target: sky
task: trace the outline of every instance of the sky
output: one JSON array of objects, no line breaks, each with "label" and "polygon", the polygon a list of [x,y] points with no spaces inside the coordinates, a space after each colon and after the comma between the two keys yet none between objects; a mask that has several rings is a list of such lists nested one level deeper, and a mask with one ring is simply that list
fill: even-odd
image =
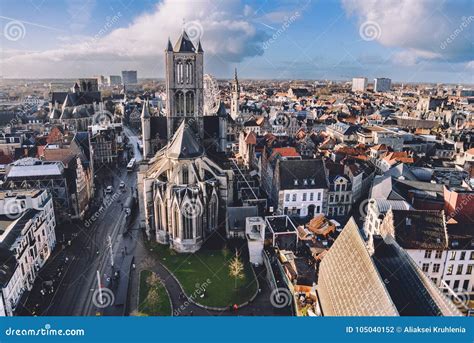
[{"label": "sky", "polygon": [[164,51],[169,37],[174,44],[184,28],[195,42],[201,40],[204,51],[205,72],[220,78],[231,78],[236,67],[241,78],[258,79],[285,79],[348,80],[354,77],[388,77],[397,82],[474,83],[474,1],[470,0],[270,0],[70,0],[0,0],[0,75],[7,78],[65,78],[88,77],[95,75],[120,75],[121,70],[137,69],[139,78],[164,77]]}]

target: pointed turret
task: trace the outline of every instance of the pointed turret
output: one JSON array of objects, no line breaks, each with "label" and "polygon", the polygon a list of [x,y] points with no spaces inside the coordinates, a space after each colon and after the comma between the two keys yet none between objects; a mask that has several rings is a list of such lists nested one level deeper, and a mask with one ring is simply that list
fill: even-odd
[{"label": "pointed turret", "polygon": [[166,51],[169,52],[173,52],[173,48],[171,43],[170,38],[168,38],[168,42]]},{"label": "pointed turret", "polygon": [[141,118],[150,118],[149,102],[147,99],[144,104],[142,109]]},{"label": "pointed turret", "polygon": [[199,40],[198,44],[198,48],[197,52],[199,53],[203,53],[202,44],[201,46],[201,41]]},{"label": "pointed turret", "polygon": [[217,116],[222,117],[227,117],[227,114],[225,106],[223,101],[221,101],[217,112]]}]

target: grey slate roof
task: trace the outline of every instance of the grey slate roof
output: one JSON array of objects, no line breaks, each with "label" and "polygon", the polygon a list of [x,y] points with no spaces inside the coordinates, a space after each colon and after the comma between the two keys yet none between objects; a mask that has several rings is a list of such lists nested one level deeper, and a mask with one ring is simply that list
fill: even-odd
[{"label": "grey slate roof", "polygon": [[448,241],[443,211],[420,211],[414,210],[406,211],[393,210],[393,220],[395,231],[395,238],[398,244],[405,249],[437,249],[442,250],[447,248]]},{"label": "grey slate roof", "polygon": [[195,158],[204,155],[204,149],[200,143],[196,140],[195,135],[192,130],[183,120],[173,136],[172,140],[166,149],[166,153],[167,157],[177,159],[186,159]]},{"label": "grey slate roof", "polygon": [[[327,181],[322,160],[316,159],[310,159],[306,160],[281,160],[278,165],[280,169],[280,190],[293,189],[327,189],[328,187]],[[297,184],[294,183],[296,179]]]},{"label": "grey slate roof", "polygon": [[187,34],[183,29],[183,32],[180,37],[176,43],[174,47],[174,52],[195,52],[196,50],[194,45]]}]

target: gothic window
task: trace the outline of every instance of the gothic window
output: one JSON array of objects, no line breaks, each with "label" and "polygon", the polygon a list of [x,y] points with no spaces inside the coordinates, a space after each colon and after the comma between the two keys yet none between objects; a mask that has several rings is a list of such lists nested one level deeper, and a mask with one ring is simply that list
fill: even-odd
[{"label": "gothic window", "polygon": [[176,79],[178,84],[183,84],[184,82],[184,68],[183,64],[181,60],[178,60],[176,64]]},{"label": "gothic window", "polygon": [[183,239],[193,239],[193,219],[188,215],[183,215],[182,218],[184,226],[184,235]]},{"label": "gothic window", "polygon": [[175,97],[176,115],[179,116],[183,116],[184,114],[184,95],[182,91],[179,91],[175,93]]},{"label": "gothic window", "polygon": [[194,93],[190,91],[186,93],[186,114],[187,116],[195,114],[194,113]]},{"label": "gothic window", "polygon": [[158,204],[157,208],[156,219],[156,229],[158,230],[162,230],[162,213],[161,204]]},{"label": "gothic window", "polygon": [[217,229],[216,225],[218,216],[218,213],[217,200],[215,196],[213,196],[210,202],[209,206],[209,210],[208,215],[209,213],[208,224],[209,222],[209,227],[211,230],[215,230]]},{"label": "gothic window", "polygon": [[193,82],[193,65],[192,61],[188,60],[187,62],[186,60],[186,73],[185,82],[188,84],[192,84]]},{"label": "gothic window", "polygon": [[189,182],[189,175],[188,168],[187,166],[183,166],[182,171],[182,183],[184,184],[188,184]]},{"label": "gothic window", "polygon": [[179,208],[175,207],[174,214],[174,222],[173,231],[173,235],[175,238],[179,236],[178,234],[179,232],[179,216],[178,209]]}]

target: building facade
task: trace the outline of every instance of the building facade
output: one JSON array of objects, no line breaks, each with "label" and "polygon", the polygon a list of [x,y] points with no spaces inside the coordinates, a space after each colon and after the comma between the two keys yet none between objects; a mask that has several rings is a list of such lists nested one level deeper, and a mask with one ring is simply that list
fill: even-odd
[{"label": "building facade", "polygon": [[39,271],[43,267],[50,256],[56,244],[55,229],[56,223],[52,198],[47,190],[30,190],[26,191],[0,191],[0,214],[2,229],[0,236],[0,316],[12,316],[21,296],[32,288]]},{"label": "building facade", "polygon": [[377,92],[387,92],[391,90],[391,79],[387,78],[375,78],[374,81],[374,91]]}]

